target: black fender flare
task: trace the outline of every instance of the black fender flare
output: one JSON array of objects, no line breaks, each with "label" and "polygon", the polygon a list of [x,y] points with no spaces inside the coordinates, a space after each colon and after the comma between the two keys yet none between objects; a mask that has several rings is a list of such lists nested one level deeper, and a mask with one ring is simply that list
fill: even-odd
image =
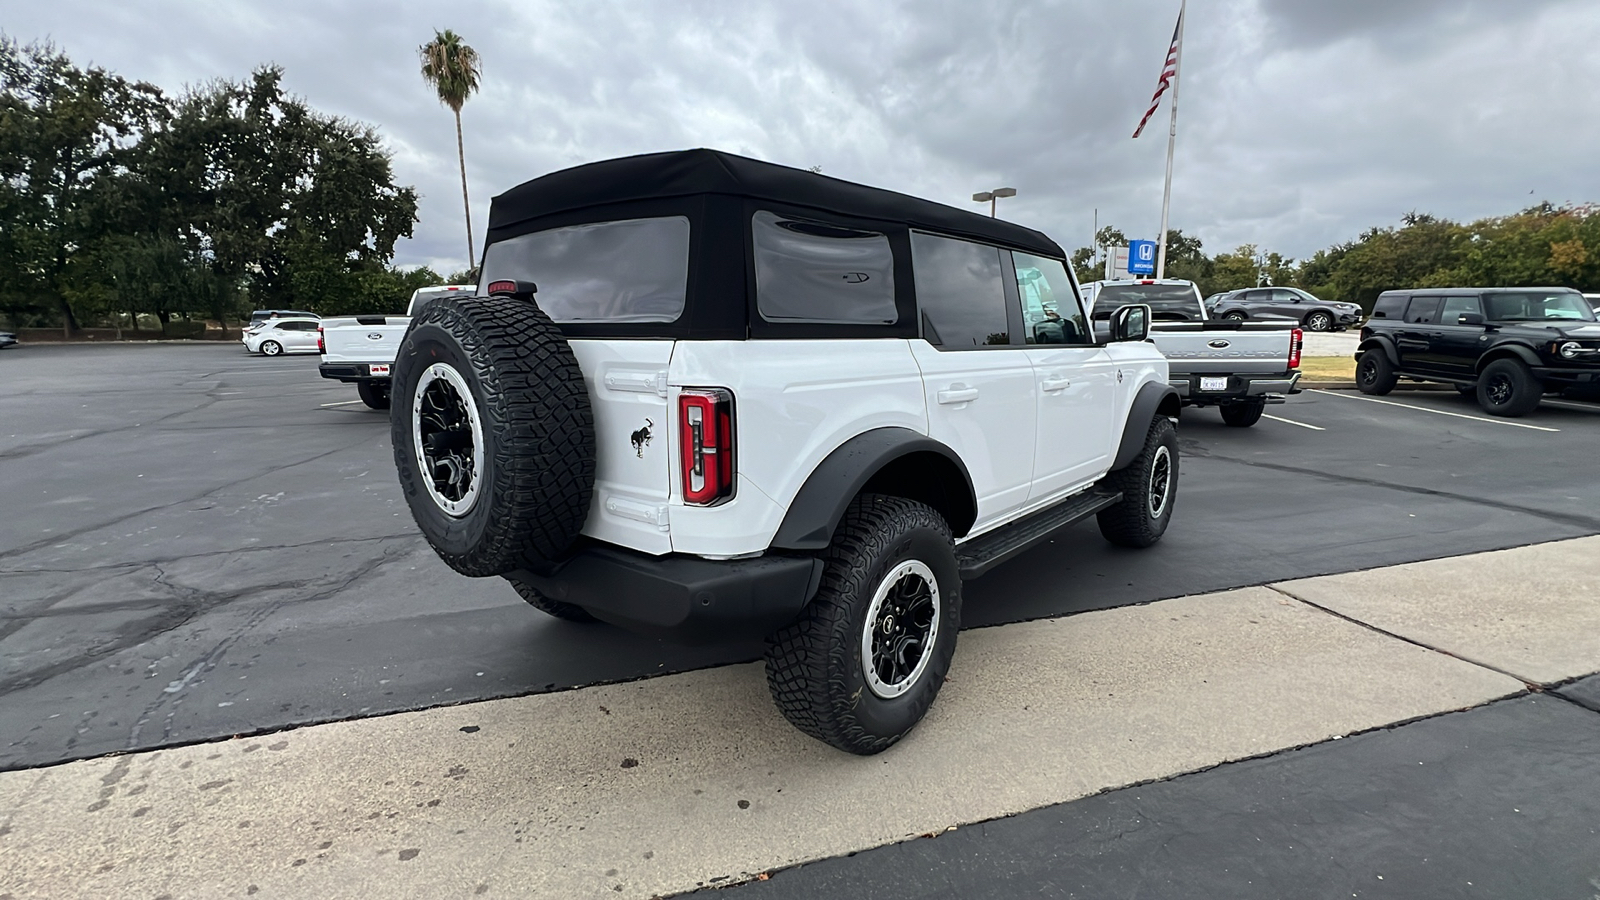
[{"label": "black fender flare", "polygon": [[1535,352],[1529,348],[1519,344],[1503,344],[1492,348],[1481,355],[1475,366],[1475,372],[1481,373],[1488,364],[1502,358],[1511,357],[1517,358],[1531,368],[1536,368],[1545,365]]},{"label": "black fender flare", "polygon": [[[1152,422],[1157,415],[1176,415],[1181,403],[1178,392],[1168,384],[1157,382],[1147,382],[1139,389],[1128,414],[1118,451],[1110,470],[1117,471],[1129,465],[1143,448]],[[1171,412],[1163,412],[1164,407]]]},{"label": "black fender flare", "polygon": [[1358,359],[1365,352],[1372,349],[1381,349],[1392,366],[1398,366],[1399,362],[1397,349],[1392,340],[1385,336],[1376,336],[1360,342],[1355,355]]},{"label": "black fender flare", "polygon": [[875,475],[896,460],[912,454],[935,454],[952,464],[962,477],[961,496],[955,498],[960,511],[948,523],[956,536],[964,535],[976,518],[976,496],[967,467],[952,449],[938,441],[905,427],[887,426],[866,431],[841,444],[818,464],[794,498],[769,547],[775,550],[818,550],[827,547],[847,507]]}]

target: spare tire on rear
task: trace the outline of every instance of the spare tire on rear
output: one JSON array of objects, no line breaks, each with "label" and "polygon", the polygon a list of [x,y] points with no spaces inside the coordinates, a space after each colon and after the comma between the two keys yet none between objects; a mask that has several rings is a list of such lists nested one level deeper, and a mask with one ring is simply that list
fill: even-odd
[{"label": "spare tire on rear", "polygon": [[398,352],[392,383],[391,438],[400,481],[414,519],[437,554],[458,573],[477,577],[499,575],[520,568],[539,570],[562,558],[576,541],[589,510],[595,475],[595,443],[592,410],[577,359],[554,323],[532,302],[502,298],[444,298],[428,304],[413,320]]}]

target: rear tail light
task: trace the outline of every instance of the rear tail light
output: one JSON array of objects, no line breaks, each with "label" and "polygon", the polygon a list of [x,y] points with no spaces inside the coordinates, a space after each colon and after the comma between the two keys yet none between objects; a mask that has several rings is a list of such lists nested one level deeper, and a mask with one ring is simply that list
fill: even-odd
[{"label": "rear tail light", "polygon": [[1298,368],[1301,362],[1304,334],[1300,328],[1292,329],[1290,353],[1288,366],[1292,369]]},{"label": "rear tail light", "polygon": [[681,459],[684,502],[688,504],[704,506],[715,504],[733,496],[735,474],[734,459],[735,441],[731,391],[719,388],[683,389],[679,394]]},{"label": "rear tail light", "polygon": [[324,331],[323,327],[319,326],[318,329],[318,350],[320,354],[326,354]]}]

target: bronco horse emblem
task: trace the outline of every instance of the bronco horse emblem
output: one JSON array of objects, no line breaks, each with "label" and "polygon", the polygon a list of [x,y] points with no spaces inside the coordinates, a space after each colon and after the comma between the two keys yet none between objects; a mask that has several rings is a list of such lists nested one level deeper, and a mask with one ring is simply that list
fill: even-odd
[{"label": "bronco horse emblem", "polygon": [[633,432],[630,439],[637,456],[641,459],[644,447],[649,445],[652,436],[651,429],[653,426],[653,421],[647,418],[645,421],[645,426]]}]

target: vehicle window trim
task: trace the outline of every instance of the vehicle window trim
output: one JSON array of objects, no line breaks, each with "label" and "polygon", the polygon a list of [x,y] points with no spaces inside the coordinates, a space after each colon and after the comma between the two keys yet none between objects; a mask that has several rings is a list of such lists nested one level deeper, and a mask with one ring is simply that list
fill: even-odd
[{"label": "vehicle window trim", "polygon": [[[908,258],[912,268],[912,292],[915,297],[915,264],[911,237],[917,234],[974,245],[994,251],[1000,268],[1000,277],[1002,285],[1002,299],[1008,330],[1008,342],[1003,344],[981,344],[972,346],[950,347],[941,342],[929,341],[924,332],[925,314],[919,297],[915,299],[917,336],[940,352],[988,352],[1003,350],[1025,349],[1028,345],[1024,342],[1019,344],[1021,316],[1020,297],[1015,285],[1015,272],[1011,270],[1011,280],[1008,288],[1006,261],[1010,250],[990,243],[923,229],[907,229]],[[1012,297],[1018,298],[1013,303]]]}]

